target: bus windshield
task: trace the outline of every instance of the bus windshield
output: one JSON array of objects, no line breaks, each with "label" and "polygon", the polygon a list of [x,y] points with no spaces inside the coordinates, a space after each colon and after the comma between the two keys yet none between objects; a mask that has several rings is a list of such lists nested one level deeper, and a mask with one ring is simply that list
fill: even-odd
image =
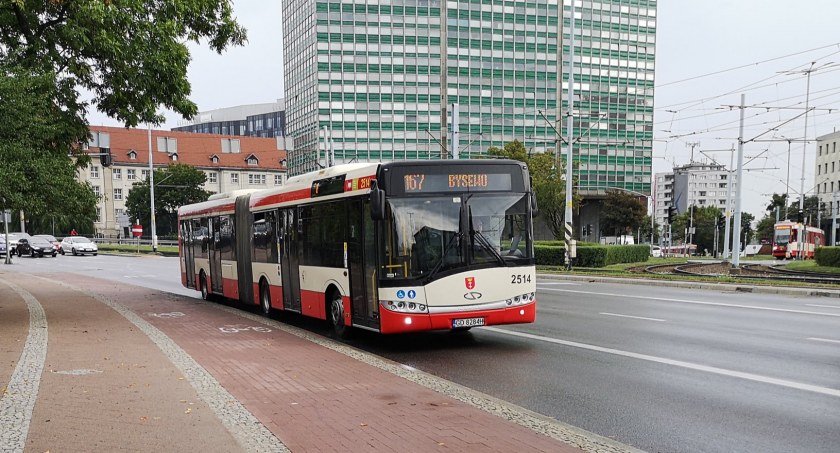
[{"label": "bus windshield", "polygon": [[789,229],[776,229],[774,237],[774,243],[777,245],[785,245],[790,242],[790,238],[791,230]]},{"label": "bus windshield", "polygon": [[394,198],[389,199],[383,263],[385,268],[382,276],[391,279],[418,278],[427,277],[435,272],[473,265],[515,265],[532,259],[529,234],[528,215],[528,196],[522,193],[494,194],[479,194],[473,193],[442,196]]}]

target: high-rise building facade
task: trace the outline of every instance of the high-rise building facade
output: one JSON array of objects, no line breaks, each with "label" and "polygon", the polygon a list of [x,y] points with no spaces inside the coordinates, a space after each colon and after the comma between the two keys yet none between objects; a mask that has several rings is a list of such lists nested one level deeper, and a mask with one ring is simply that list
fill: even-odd
[{"label": "high-rise building facade", "polygon": [[[834,203],[834,212],[840,212],[840,196],[836,193],[840,191],[840,154],[838,154],[838,142],[840,142],[840,132],[835,132],[817,137],[817,156],[815,160],[815,173],[816,180],[814,189],[819,200],[820,206],[824,208],[824,215],[831,216],[832,212],[832,200]],[[798,194],[791,194],[791,202],[798,200]],[[806,196],[811,196],[811,194],[806,194]]]},{"label": "high-rise building facade", "polygon": [[[284,0],[285,75],[287,132],[294,140],[294,149],[289,149],[288,169],[292,175],[316,169],[330,148],[338,161],[459,158],[482,156],[488,148],[519,140],[533,153],[555,150],[558,97],[562,99],[562,118],[568,112],[564,93],[558,93],[558,73],[563,71],[563,91],[567,88],[571,0],[566,1],[561,15],[558,1],[428,0],[379,2],[370,0]],[[573,141],[579,186],[584,196],[597,197],[614,187],[650,194],[656,9],[656,0],[576,1],[575,21],[574,82],[575,95]],[[558,45],[562,33],[563,51]],[[562,133],[567,138],[564,119]]]}]

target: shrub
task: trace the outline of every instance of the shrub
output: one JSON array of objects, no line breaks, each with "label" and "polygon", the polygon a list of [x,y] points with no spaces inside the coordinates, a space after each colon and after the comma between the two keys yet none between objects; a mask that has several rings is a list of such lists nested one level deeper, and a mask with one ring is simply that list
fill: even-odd
[{"label": "shrub", "polygon": [[[578,242],[577,255],[573,265],[584,267],[603,267],[611,264],[645,262],[649,258],[650,249],[648,245],[634,245],[604,246],[592,243],[584,243]],[[565,264],[565,249],[563,245],[544,245],[543,242],[553,242],[551,241],[542,241],[534,246],[536,264],[541,265],[561,266]]]},{"label": "shrub", "polygon": [[815,256],[816,262],[819,266],[840,267],[840,247],[820,247],[815,249]]},{"label": "shrub", "polygon": [[565,264],[565,250],[564,246],[535,244],[534,248],[536,264],[541,265],[561,266]]}]

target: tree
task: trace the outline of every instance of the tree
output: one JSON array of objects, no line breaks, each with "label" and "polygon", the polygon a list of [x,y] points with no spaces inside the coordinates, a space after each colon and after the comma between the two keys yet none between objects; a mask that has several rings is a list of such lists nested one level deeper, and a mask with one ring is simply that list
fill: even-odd
[{"label": "tree", "polygon": [[[650,240],[651,234],[651,216],[646,214],[639,228],[640,229],[639,234],[641,237],[642,241]],[[654,217],[653,230],[653,240],[654,244],[659,242],[662,233],[662,226],[657,223]]]},{"label": "tree", "polygon": [[608,190],[601,212],[601,222],[602,228],[605,233],[611,233],[616,236],[633,233],[633,231],[637,230],[644,220],[646,208],[639,199],[638,196],[628,192],[616,190]]},{"label": "tree", "polygon": [[[811,223],[815,223],[817,218],[818,206],[819,205],[817,196],[812,196],[810,197],[806,197],[803,203],[803,210],[801,218],[802,222],[810,221]],[[788,216],[790,220],[799,221],[799,199],[791,202],[788,208]]]},{"label": "tree", "polygon": [[765,241],[772,242],[774,233],[774,226],[776,222],[774,213],[771,213],[764,216],[757,224],[755,234],[760,240]]},{"label": "tree", "polygon": [[52,74],[38,73],[17,66],[0,63],[0,97],[3,101],[3,106],[0,110],[0,205],[13,211],[16,217],[22,209],[30,223],[28,231],[38,233],[52,232],[44,227],[48,219],[54,219],[59,226],[70,226],[83,230],[95,217],[95,196],[90,186],[77,182],[73,161],[68,155],[71,150],[70,143],[77,142],[88,133],[85,127],[79,127],[74,115],[57,107],[53,101],[56,94],[55,79]]},{"label": "tree", "polygon": [[[175,164],[163,169],[156,169],[154,173],[155,185],[155,211],[157,234],[163,236],[175,233],[177,229],[177,209],[183,205],[206,201],[210,194],[202,188],[206,180],[206,176],[204,172],[188,165],[182,164]],[[144,226],[144,231],[151,231],[150,199],[149,178],[133,186],[126,197],[126,209],[129,216]]]},{"label": "tree", "polygon": [[99,110],[133,128],[142,122],[159,124],[163,118],[156,113],[161,105],[189,118],[197,112],[197,106],[188,98],[191,88],[186,76],[190,57],[187,42],[205,42],[214,50],[220,53],[230,45],[242,45],[246,40],[245,30],[232,18],[231,2],[227,0],[172,0],[164,2],[83,0],[42,2],[29,0],[14,0],[0,9],[0,59],[37,72],[57,74],[55,104],[80,118],[84,118],[86,103],[80,100],[79,89],[94,93],[93,102]]},{"label": "tree", "polygon": [[[515,140],[504,145],[502,149],[492,147],[488,149],[488,156],[499,157],[520,161],[527,164],[532,178],[532,189],[535,194],[540,214],[556,238],[564,238],[565,196],[565,185],[563,169],[555,168],[555,155],[551,152],[532,155],[528,153],[522,142]],[[580,202],[580,197],[573,193],[573,205],[577,206]],[[575,179],[572,185],[577,185]]]},{"label": "tree", "polygon": [[785,213],[785,207],[787,204],[788,198],[788,194],[777,194],[773,193],[770,204],[767,206],[766,211],[770,212],[771,214],[775,215],[775,211],[777,207],[780,212],[780,218],[784,217]]},{"label": "tree", "polygon": [[754,234],[754,232],[751,225],[755,218],[752,214],[745,212],[741,212],[741,225],[740,238],[738,238],[742,243],[741,250],[744,250],[745,246],[751,242]]},{"label": "tree", "polygon": [[[94,107],[130,127],[143,123],[159,124],[164,118],[156,112],[161,105],[189,118],[197,112],[197,107],[189,98],[191,88],[186,76],[190,55],[187,42],[205,42],[218,53],[231,45],[242,45],[246,40],[245,31],[232,17],[231,1],[225,0],[174,0],[163,2],[83,0],[55,0],[51,1],[13,0],[0,7],[0,98],[4,101],[0,114],[0,187],[5,207],[25,210],[27,217],[37,218],[48,213],[61,213],[64,223],[91,222],[95,215],[95,199],[90,188],[69,182],[76,169],[86,166],[90,160],[77,146],[89,137],[86,118],[89,107]],[[93,99],[88,103],[81,93]],[[78,159],[67,158],[73,153]]]}]

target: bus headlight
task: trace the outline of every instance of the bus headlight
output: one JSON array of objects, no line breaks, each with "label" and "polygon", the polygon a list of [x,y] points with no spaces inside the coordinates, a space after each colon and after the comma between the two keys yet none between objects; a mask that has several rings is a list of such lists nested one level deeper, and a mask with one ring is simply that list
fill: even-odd
[{"label": "bus headlight", "polygon": [[412,302],[410,304],[403,301],[386,301],[384,300],[379,303],[384,308],[393,312],[402,313],[421,314],[428,313],[428,307],[424,304],[420,304]]}]

